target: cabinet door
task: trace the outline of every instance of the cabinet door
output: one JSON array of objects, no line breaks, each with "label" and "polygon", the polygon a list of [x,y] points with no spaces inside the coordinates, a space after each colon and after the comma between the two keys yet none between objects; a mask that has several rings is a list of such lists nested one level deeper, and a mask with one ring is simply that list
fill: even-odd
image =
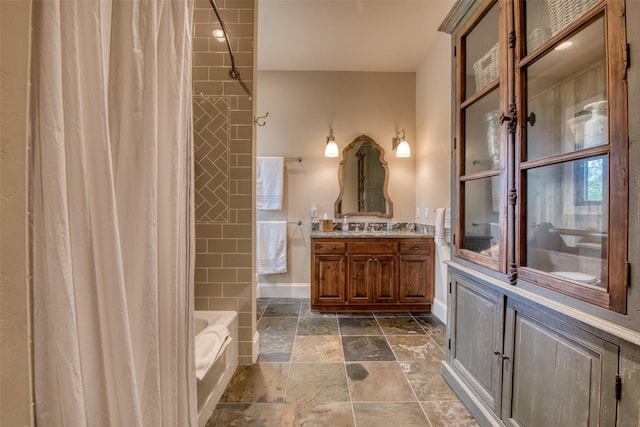
[{"label": "cabinet door", "polygon": [[625,2],[592,0],[570,2],[550,1],[546,2],[532,1],[516,2],[517,32],[527,35],[518,46],[521,59],[516,66],[518,109],[524,119],[520,128],[520,148],[516,162],[519,184],[517,201],[520,211],[518,277],[572,297],[622,313],[626,312],[628,189],[628,150],[626,74]]},{"label": "cabinet door", "polygon": [[314,286],[312,286],[314,304],[344,303],[345,299],[345,255],[316,255],[314,258]]},{"label": "cabinet door", "polygon": [[456,166],[454,170],[456,183],[455,216],[456,220],[454,246],[456,256],[499,271],[506,271],[505,257],[506,233],[502,232],[506,225],[505,195],[507,182],[505,172],[506,134],[502,125],[501,112],[505,112],[507,82],[506,61],[507,44],[502,32],[505,28],[504,12],[507,2],[496,2],[484,1],[456,38],[456,49],[459,53],[456,58],[456,139],[459,144],[456,151]]},{"label": "cabinet door", "polygon": [[371,282],[373,274],[374,262],[372,255],[362,254],[360,255],[349,255],[348,258],[348,296],[347,298],[349,302],[360,303],[368,303],[373,301],[372,289]]},{"label": "cabinet door", "polygon": [[400,273],[399,274],[399,301],[411,303],[413,302],[428,303],[432,302],[433,282],[432,257],[427,255],[401,255],[399,266]]},{"label": "cabinet door", "polygon": [[618,347],[572,326],[520,304],[510,302],[507,312],[505,353],[508,358],[505,364],[503,404],[503,419],[507,425],[557,427],[572,426],[614,426],[616,418],[615,379],[618,369]]},{"label": "cabinet door", "polygon": [[503,334],[504,316],[504,295],[501,294],[463,276],[453,275],[453,282],[451,298],[453,316],[450,320],[452,324],[450,333],[451,347],[449,358],[449,362],[453,367],[481,399],[496,413],[500,413],[501,398]]},{"label": "cabinet door", "polygon": [[393,303],[397,301],[396,292],[396,255],[373,255],[374,268],[372,284],[375,295],[375,302]]}]

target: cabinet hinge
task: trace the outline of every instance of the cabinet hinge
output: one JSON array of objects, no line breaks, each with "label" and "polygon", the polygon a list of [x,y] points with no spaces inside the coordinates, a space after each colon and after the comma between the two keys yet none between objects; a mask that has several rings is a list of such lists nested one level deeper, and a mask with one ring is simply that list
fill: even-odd
[{"label": "cabinet hinge", "polygon": [[508,197],[508,203],[511,205],[515,206],[517,202],[517,190],[514,188],[513,188],[509,190]]},{"label": "cabinet hinge", "polygon": [[515,263],[511,263],[508,270],[507,277],[511,285],[515,285],[517,281],[517,267]]},{"label": "cabinet hinge", "polygon": [[457,48],[455,45],[453,48],[453,56],[456,57],[457,55]]},{"label": "cabinet hinge", "polygon": [[516,35],[515,31],[513,31],[509,33],[508,42],[508,47],[511,49],[515,48],[516,39]]},{"label": "cabinet hinge", "polygon": [[457,148],[457,138],[454,137],[453,140],[453,149],[456,150]]},{"label": "cabinet hinge", "polygon": [[451,350],[451,339],[448,339],[448,349]]},{"label": "cabinet hinge", "polygon": [[627,43],[624,48],[624,63],[626,69],[630,68],[630,45]]},{"label": "cabinet hinge", "polygon": [[452,293],[452,284],[453,283],[449,282],[449,293]]},{"label": "cabinet hinge", "polygon": [[517,110],[516,105],[512,103],[509,105],[508,114],[504,114],[504,113],[500,115],[499,120],[501,126],[505,121],[509,123],[508,127],[508,131],[513,134],[515,134],[517,129]]},{"label": "cabinet hinge", "polygon": [[615,380],[615,399],[618,401],[622,400],[621,399],[622,385],[622,381],[620,376],[618,375],[616,375]]},{"label": "cabinet hinge", "polygon": [[629,287],[631,282],[631,266],[630,262],[627,261],[625,264],[625,279],[624,283],[625,287]]},{"label": "cabinet hinge", "polygon": [[452,243],[455,247],[456,241],[456,235],[454,234],[452,234]]}]

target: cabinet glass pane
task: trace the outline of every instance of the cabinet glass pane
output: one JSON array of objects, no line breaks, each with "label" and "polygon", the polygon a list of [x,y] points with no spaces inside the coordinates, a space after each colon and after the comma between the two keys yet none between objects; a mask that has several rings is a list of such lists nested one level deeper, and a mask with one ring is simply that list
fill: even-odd
[{"label": "cabinet glass pane", "polygon": [[467,36],[465,52],[466,56],[466,99],[481,90],[497,79],[499,75],[499,62],[498,27],[499,29],[498,13],[499,9],[496,3]]},{"label": "cabinet glass pane", "polygon": [[556,34],[580,17],[586,12],[602,0],[530,0],[525,2],[526,16],[527,52],[531,53]]},{"label": "cabinet glass pane", "polygon": [[527,197],[526,226],[527,237],[526,250],[526,262],[527,266],[587,285],[599,287],[606,287],[608,211],[608,156],[598,156],[529,170],[526,174]]},{"label": "cabinet glass pane", "polygon": [[608,143],[608,129],[605,34],[604,19],[600,18],[530,66],[527,70],[527,114],[530,119],[527,125],[527,161]]},{"label": "cabinet glass pane", "polygon": [[499,113],[499,103],[498,90],[494,90],[484,97],[464,110],[465,129],[464,142],[464,174],[493,169],[499,169],[500,157],[500,136]]},{"label": "cabinet glass pane", "polygon": [[499,254],[499,211],[501,196],[500,176],[493,176],[464,182],[464,224],[462,244],[461,248],[473,251],[497,259]]}]

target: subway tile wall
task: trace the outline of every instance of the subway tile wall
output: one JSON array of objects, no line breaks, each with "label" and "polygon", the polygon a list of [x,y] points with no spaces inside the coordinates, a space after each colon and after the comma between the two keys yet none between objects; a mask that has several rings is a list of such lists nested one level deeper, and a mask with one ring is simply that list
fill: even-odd
[{"label": "subway tile wall", "polygon": [[225,42],[218,41],[212,35],[212,31],[221,27],[208,0],[195,0],[193,51],[194,135],[196,222],[195,310],[234,310],[238,312],[239,337],[239,364],[252,364],[252,342],[256,329],[254,273],[253,266],[253,168],[253,101],[251,95],[253,90],[254,0],[215,0],[230,37],[231,45],[241,81],[234,80],[229,75],[231,60]]}]

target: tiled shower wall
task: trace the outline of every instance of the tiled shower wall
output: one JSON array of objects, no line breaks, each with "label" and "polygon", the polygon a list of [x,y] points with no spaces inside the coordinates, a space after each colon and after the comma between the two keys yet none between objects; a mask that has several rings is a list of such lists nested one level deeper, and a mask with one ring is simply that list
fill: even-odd
[{"label": "tiled shower wall", "polygon": [[208,0],[196,0],[194,13],[193,66],[193,111],[194,129],[196,245],[195,310],[233,310],[239,313],[239,364],[252,364],[252,343],[256,328],[253,247],[253,191],[254,187],[252,163],[253,151],[253,75],[254,0],[215,0],[229,34],[236,65],[240,72],[240,82],[229,77],[230,57],[225,42],[217,41],[211,32],[221,26]]}]

